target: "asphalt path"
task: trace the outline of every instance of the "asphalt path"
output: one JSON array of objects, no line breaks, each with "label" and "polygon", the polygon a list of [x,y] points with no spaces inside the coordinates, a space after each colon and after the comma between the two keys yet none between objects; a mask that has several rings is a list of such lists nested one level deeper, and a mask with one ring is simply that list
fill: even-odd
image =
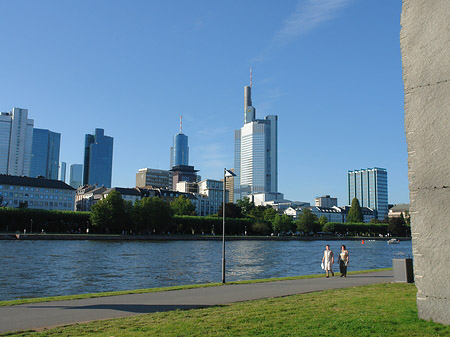
[{"label": "asphalt path", "polygon": [[86,299],[37,303],[4,307],[0,307],[0,333],[22,330],[39,330],[69,324],[122,317],[180,309],[199,308],[257,299],[279,297],[303,293],[380,283],[393,282],[393,271],[382,271],[348,276],[347,278],[339,277],[304,279],[247,284],[231,285],[149,293],[124,295]]}]

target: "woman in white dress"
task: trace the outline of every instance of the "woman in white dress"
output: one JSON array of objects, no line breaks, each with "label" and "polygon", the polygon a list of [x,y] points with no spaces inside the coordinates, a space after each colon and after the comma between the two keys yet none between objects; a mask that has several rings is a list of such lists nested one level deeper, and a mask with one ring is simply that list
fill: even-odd
[{"label": "woman in white dress", "polygon": [[328,279],[329,275],[329,272],[331,272],[332,276],[334,276],[334,272],[332,270],[332,266],[334,263],[334,255],[329,245],[326,245],[326,249],[324,252],[323,258],[322,259],[322,263],[324,266],[326,272],[326,276]]}]

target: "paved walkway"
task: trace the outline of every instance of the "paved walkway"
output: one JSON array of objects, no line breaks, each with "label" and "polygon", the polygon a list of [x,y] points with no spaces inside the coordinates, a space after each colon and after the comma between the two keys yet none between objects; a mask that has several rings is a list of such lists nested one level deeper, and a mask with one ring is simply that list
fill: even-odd
[{"label": "paved walkway", "polygon": [[114,318],[179,309],[198,308],[256,299],[278,297],[302,293],[388,282],[393,282],[393,271],[384,271],[355,275],[351,275],[346,278],[337,277],[293,280],[250,284],[232,285],[140,294],[136,294],[66,301],[60,301],[21,305],[6,307],[0,307],[0,333],[5,332],[21,330],[40,329],[82,322]]}]

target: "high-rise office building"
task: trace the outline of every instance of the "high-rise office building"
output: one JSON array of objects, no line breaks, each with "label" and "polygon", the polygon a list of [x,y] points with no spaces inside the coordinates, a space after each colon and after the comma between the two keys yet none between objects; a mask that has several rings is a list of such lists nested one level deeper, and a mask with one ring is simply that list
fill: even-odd
[{"label": "high-rise office building", "polygon": [[170,150],[170,170],[175,166],[183,165],[184,166],[188,166],[189,162],[189,156],[188,137],[182,133],[182,118],[180,115],[180,132],[174,136],[173,145]]},{"label": "high-rise office building", "polygon": [[13,108],[12,112],[2,112],[0,115],[0,174],[6,174],[18,176],[29,176],[30,171],[33,133],[34,121],[28,118],[28,109]]},{"label": "high-rise office building", "polygon": [[39,177],[55,180],[62,180],[58,178],[59,172],[60,138],[61,137],[60,133],[53,132],[49,130],[34,128],[33,132],[32,151],[31,164],[29,176],[34,178]]},{"label": "high-rise office building", "polygon": [[67,172],[67,166],[66,162],[60,162],[59,165],[58,176],[58,180],[65,182],[66,182]]},{"label": "high-rise office building", "polygon": [[139,170],[136,174],[136,187],[148,187],[161,188],[172,189],[172,172],[167,170],[154,169],[148,168],[139,169]]},{"label": "high-rise office building", "polygon": [[77,190],[82,184],[83,168],[83,164],[73,164],[69,166],[71,167],[70,168],[69,185]]},{"label": "high-rise office building", "polygon": [[86,134],[85,139],[84,169],[83,184],[111,187],[112,175],[113,143],[113,137],[107,136],[104,135],[104,129],[100,129],[96,128],[94,135]]},{"label": "high-rise office building", "polygon": [[252,106],[251,93],[252,86],[250,80],[250,86],[244,86],[244,124],[242,128],[235,131],[235,141],[234,172],[236,176],[234,179],[234,201],[238,200],[245,196],[257,193],[278,193],[277,178],[277,128],[278,116],[274,115],[267,115],[264,120],[256,119],[256,109]]},{"label": "high-rise office building", "polygon": [[359,200],[360,206],[371,208],[376,212],[376,216],[379,220],[383,220],[388,214],[388,195],[387,172],[385,168],[378,168],[371,168],[358,170],[348,171],[348,202],[350,206],[353,198],[357,198]]}]

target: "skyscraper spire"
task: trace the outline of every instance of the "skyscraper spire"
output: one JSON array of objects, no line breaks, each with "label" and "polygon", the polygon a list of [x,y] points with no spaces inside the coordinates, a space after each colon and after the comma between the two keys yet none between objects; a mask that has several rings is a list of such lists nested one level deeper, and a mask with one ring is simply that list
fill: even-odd
[{"label": "skyscraper spire", "polygon": [[251,93],[252,85],[252,69],[250,66],[250,85],[244,87],[244,123],[248,123],[254,120],[255,120],[255,109],[252,105]]},{"label": "skyscraper spire", "polygon": [[180,115],[180,134],[182,134],[182,115]]}]

